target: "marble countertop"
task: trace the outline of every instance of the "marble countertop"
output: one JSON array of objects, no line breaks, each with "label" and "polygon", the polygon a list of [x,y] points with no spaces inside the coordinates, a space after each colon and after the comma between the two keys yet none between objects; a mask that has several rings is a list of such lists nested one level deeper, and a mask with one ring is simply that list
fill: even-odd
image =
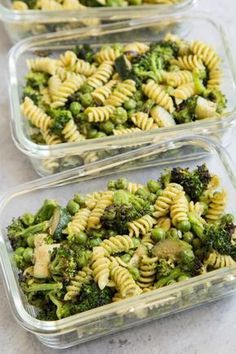
[{"label": "marble countertop", "polygon": [[[217,302],[208,304],[191,310],[132,329],[72,348],[60,352],[67,354],[93,354],[97,353],[108,354],[137,354],[150,353],[173,354],[219,354],[224,353],[231,354],[236,353],[236,338],[235,334],[236,322],[236,295]],[[9,110],[7,93],[6,64],[8,51],[11,45],[1,25],[0,26],[0,67],[2,68],[0,76],[0,106],[1,110],[0,129],[0,140],[1,144],[0,155],[0,193],[4,192],[9,188],[37,177],[26,157],[21,154],[13,144],[10,136],[9,121]],[[0,278],[0,293],[2,294],[0,304],[0,354],[37,354],[41,353],[48,354],[53,354],[60,351],[47,348],[38,342],[34,336],[24,331],[16,322],[12,315],[3,289],[2,281]],[[225,22],[234,55],[236,57],[235,33],[236,29],[235,19],[236,5],[235,0],[199,0],[198,10],[206,11],[211,15]],[[236,168],[236,140],[228,148]]]}]

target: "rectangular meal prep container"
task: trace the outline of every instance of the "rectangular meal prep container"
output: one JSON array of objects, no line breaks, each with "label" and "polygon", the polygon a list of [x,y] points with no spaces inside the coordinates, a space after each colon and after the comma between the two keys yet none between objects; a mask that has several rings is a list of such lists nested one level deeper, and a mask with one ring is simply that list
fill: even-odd
[{"label": "rectangular meal prep container", "polygon": [[[235,124],[236,106],[236,79],[235,68],[230,53],[229,47],[222,27],[201,14],[193,15],[180,14],[167,16],[156,16],[152,18],[127,21],[97,28],[92,28],[45,35],[26,40],[16,45],[11,51],[9,59],[9,89],[11,108],[11,115],[12,137],[17,147],[29,157],[38,175],[47,175],[90,162],[123,152],[141,145],[146,144],[182,134],[186,134],[190,131],[194,133],[212,135],[226,145],[230,140],[231,126]],[[36,54],[45,55],[52,53],[58,54],[79,44],[88,43],[93,46],[117,42],[127,43],[134,41],[138,41],[147,43],[160,40],[164,35],[170,31],[189,41],[199,39],[213,46],[222,58],[221,67],[224,73],[222,85],[222,90],[226,95],[228,102],[227,112],[220,117],[206,119],[169,128],[164,128],[118,136],[113,136],[97,139],[91,139],[76,143],[65,143],[52,146],[35,144],[28,138],[27,129],[28,125],[21,113],[20,106],[24,77],[27,71],[26,58],[34,58]]]},{"label": "rectangular meal prep container", "polygon": [[80,192],[84,194],[99,190],[103,190],[110,179],[125,177],[132,181],[144,183],[151,178],[158,178],[163,169],[177,166],[194,168],[202,163],[206,163],[210,171],[220,177],[222,186],[228,193],[229,200],[226,211],[236,215],[236,177],[232,162],[223,147],[206,137],[196,136],[177,138],[161,143],[151,145],[110,158],[105,161],[100,161],[52,176],[33,181],[17,187],[5,194],[0,203],[0,262],[6,291],[14,316],[22,327],[35,334],[40,341],[49,347],[60,348],[65,348],[156,319],[232,294],[236,291],[236,266],[213,271],[182,282],[149,292],[120,302],[107,305],[60,320],[48,322],[35,319],[35,310],[27,301],[18,284],[17,271],[12,258],[12,250],[6,234],[6,228],[13,216],[17,217],[25,212],[35,212],[46,198],[53,198],[57,200],[63,205],[76,193]]},{"label": "rectangular meal prep container", "polygon": [[53,11],[31,10],[21,11],[11,9],[12,1],[10,0],[0,0],[0,18],[3,22],[6,30],[11,40],[15,43],[20,40],[27,37],[40,34],[83,27],[97,25],[105,23],[111,23],[115,21],[125,20],[142,17],[143,16],[151,16],[154,14],[163,14],[174,13],[189,9],[196,4],[198,0],[183,0],[179,3],[173,4],[149,4],[137,6],[119,7],[89,7],[82,11],[80,10],[61,10]]}]

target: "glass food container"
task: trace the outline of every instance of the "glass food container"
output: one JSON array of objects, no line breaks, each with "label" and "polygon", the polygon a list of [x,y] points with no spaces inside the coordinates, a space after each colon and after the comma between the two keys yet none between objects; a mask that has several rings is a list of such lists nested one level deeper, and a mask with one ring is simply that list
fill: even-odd
[{"label": "glass food container", "polygon": [[[235,69],[231,57],[229,48],[223,29],[207,17],[201,15],[185,15],[156,16],[152,18],[134,20],[98,27],[45,35],[29,39],[17,44],[11,51],[9,59],[9,88],[11,108],[12,137],[17,147],[29,157],[38,175],[47,175],[117,154],[147,143],[158,142],[164,139],[186,133],[190,131],[194,133],[210,135],[221,140],[225,145],[229,140],[231,128],[235,122],[236,104]],[[27,71],[26,59],[33,58],[38,54],[46,56],[50,53],[58,54],[79,44],[88,43],[93,46],[117,42],[125,43],[134,41],[151,42],[160,40],[170,31],[188,40],[201,40],[213,46],[222,58],[221,68],[223,72],[222,89],[228,100],[227,112],[220,117],[201,120],[168,128],[154,129],[150,131],[134,133],[118,136],[113,136],[97,139],[91,139],[76,143],[65,143],[52,146],[36,144],[29,139],[28,135],[29,126],[21,113],[20,106],[24,77]]]},{"label": "glass food container", "polygon": [[52,11],[32,10],[18,11],[11,8],[12,4],[12,0],[0,0],[0,18],[4,23],[5,28],[11,38],[12,42],[16,42],[22,39],[33,35],[71,29],[102,24],[117,21],[131,19],[155,14],[163,14],[174,13],[191,8],[199,0],[180,0],[180,2],[175,4],[149,4],[137,6],[119,7],[89,7],[82,11],[80,10],[63,10]]},{"label": "glass food container", "polygon": [[229,201],[226,212],[233,213],[236,217],[236,175],[232,168],[232,162],[223,147],[215,143],[206,137],[196,136],[189,136],[176,138],[162,143],[150,145],[124,154],[55,175],[36,180],[17,187],[6,193],[0,204],[0,261],[7,295],[14,315],[20,325],[28,331],[34,333],[41,342],[50,347],[57,348],[65,348],[150,321],[171,314],[232,294],[236,291],[236,267],[219,269],[176,284],[167,286],[129,299],[114,303],[63,319],[49,322],[35,319],[36,311],[27,301],[19,286],[17,271],[12,258],[12,250],[6,234],[6,227],[11,221],[12,217],[28,212],[35,212],[46,198],[54,198],[64,205],[76,192],[88,193],[104,188],[109,180],[113,178],[126,177],[135,182],[144,183],[151,178],[157,178],[165,168],[177,166],[194,168],[202,163],[206,163],[210,171],[217,174],[221,180],[222,187],[228,191]]}]

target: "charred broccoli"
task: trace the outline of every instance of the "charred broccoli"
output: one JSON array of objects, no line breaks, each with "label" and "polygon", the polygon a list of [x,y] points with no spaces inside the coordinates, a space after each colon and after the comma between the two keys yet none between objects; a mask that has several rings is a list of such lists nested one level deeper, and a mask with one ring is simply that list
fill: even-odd
[{"label": "charred broccoli", "polygon": [[61,109],[50,109],[49,115],[53,117],[53,123],[50,129],[51,129],[52,133],[56,134],[57,135],[61,135],[61,133],[66,124],[73,118],[71,113],[69,110]]},{"label": "charred broccoli", "polygon": [[175,120],[178,124],[187,123],[194,121],[196,119],[195,112],[197,101],[198,96],[194,96],[192,97],[191,97],[186,100],[179,105],[176,110],[173,114],[173,116]]},{"label": "charred broccoli", "polygon": [[164,184],[170,182],[178,183],[182,186],[185,191],[194,202],[199,200],[204,191],[206,190],[208,185],[211,180],[211,176],[208,169],[205,164],[197,167],[195,170],[191,171],[187,168],[183,168],[179,167],[174,168],[170,171],[162,175],[160,181]]}]

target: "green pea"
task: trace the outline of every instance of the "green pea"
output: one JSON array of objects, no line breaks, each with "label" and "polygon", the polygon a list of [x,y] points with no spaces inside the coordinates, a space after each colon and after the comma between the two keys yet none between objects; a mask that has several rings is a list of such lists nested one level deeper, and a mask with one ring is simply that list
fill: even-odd
[{"label": "green pea", "polygon": [[90,257],[91,256],[91,252],[86,250],[87,251],[80,252],[82,253],[78,256],[77,260],[78,266],[82,268],[83,267],[87,265]]},{"label": "green pea", "polygon": [[94,88],[87,84],[83,84],[80,88],[80,92],[84,94],[89,93],[91,93],[94,89]]},{"label": "green pea", "polygon": [[90,128],[87,132],[87,138],[90,139],[96,138],[98,133],[98,130],[94,128]]},{"label": "green pea", "polygon": [[113,190],[116,189],[116,181],[114,180],[112,180],[108,182],[107,186],[109,190]]},{"label": "green pea", "polygon": [[90,233],[90,237],[93,238],[102,238],[104,237],[106,232],[104,231],[106,230],[98,230],[100,231],[96,230],[94,230]]},{"label": "green pea", "polygon": [[157,198],[156,194],[152,193],[150,193],[148,199],[152,205],[153,204],[154,204]]},{"label": "green pea", "polygon": [[72,215],[76,214],[79,210],[80,209],[80,205],[73,200],[70,200],[67,204],[67,209],[71,215]]},{"label": "green pea", "polygon": [[125,254],[120,257],[122,261],[125,261],[123,262],[128,263],[130,261],[131,257],[129,254]]},{"label": "green pea", "polygon": [[114,123],[110,122],[112,121],[108,121],[100,124],[100,129],[105,132],[105,133],[109,135],[113,133],[113,130],[115,127]]},{"label": "green pea", "polygon": [[74,117],[77,117],[81,111],[82,107],[80,103],[75,101],[71,103],[69,109]]},{"label": "green pea", "polygon": [[171,285],[176,283],[177,282],[173,279],[172,279],[168,281],[166,285]]},{"label": "green pea", "polygon": [[18,247],[14,252],[15,255],[19,256],[23,255],[23,254],[25,250],[26,249],[22,247]]},{"label": "green pea", "polygon": [[167,234],[169,238],[170,237],[176,239],[181,239],[182,237],[182,233],[181,231],[174,228],[171,228],[168,232]]},{"label": "green pea", "polygon": [[181,252],[181,259],[183,263],[188,264],[194,260],[195,258],[195,256],[192,250],[191,249],[187,249]]},{"label": "green pea", "polygon": [[194,236],[192,232],[188,231],[189,232],[185,232],[183,235],[183,240],[186,242],[191,244],[194,238]]},{"label": "green pea", "polygon": [[85,233],[81,231],[81,232],[78,233],[74,235],[75,237],[75,242],[82,245],[83,243],[84,245],[87,241],[87,237],[86,233]]},{"label": "green pea", "polygon": [[187,232],[190,231],[191,227],[191,225],[189,221],[181,221],[183,222],[179,222],[177,225],[177,229],[178,229],[183,232]]},{"label": "green pea", "polygon": [[136,107],[136,101],[132,99],[127,100],[124,104],[124,108],[127,110],[134,110]]},{"label": "green pea", "polygon": [[135,6],[142,5],[142,0],[130,0],[129,3],[129,5],[134,5]]},{"label": "green pea", "polygon": [[143,96],[142,92],[140,91],[136,91],[133,96],[136,101],[142,100]]},{"label": "green pea", "polygon": [[178,278],[178,282],[183,281],[190,279],[191,278],[187,275],[182,275]]},{"label": "green pea", "polygon": [[34,222],[35,218],[33,214],[27,213],[23,215],[22,215],[21,219],[23,223],[27,226],[31,226]]},{"label": "green pea", "polygon": [[93,98],[90,93],[86,93],[82,95],[81,94],[80,100],[83,107],[85,107],[85,108],[93,105]]},{"label": "green pea", "polygon": [[31,262],[33,257],[33,249],[29,247],[28,247],[24,250],[23,255],[23,257],[26,262]]},{"label": "green pea", "polygon": [[121,107],[117,107],[112,116],[112,121],[116,124],[122,124],[126,122],[128,117],[127,115],[127,111],[123,108]]},{"label": "green pea", "polygon": [[119,178],[116,182],[116,188],[119,189],[126,189],[128,182],[126,178]]},{"label": "green pea", "polygon": [[134,280],[138,280],[140,276],[140,274],[138,268],[134,267],[131,267],[128,269]]},{"label": "green pea", "polygon": [[89,241],[89,246],[92,248],[99,246],[99,245],[102,241],[103,240],[99,238],[95,238],[90,240]]},{"label": "green pea", "polygon": [[161,191],[161,187],[160,183],[154,180],[150,180],[147,182],[147,186],[150,191],[150,192],[155,193],[157,193],[160,189]]},{"label": "green pea", "polygon": [[134,249],[138,248],[141,242],[140,239],[136,238],[134,238],[132,239],[133,243],[133,248],[136,248]]},{"label": "green pea", "polygon": [[107,136],[104,132],[101,132],[99,131],[96,136],[96,138],[103,138]]},{"label": "green pea", "polygon": [[162,189],[160,189],[156,192],[156,196],[159,197],[162,193]]},{"label": "green pea", "polygon": [[151,235],[152,239],[156,242],[158,242],[164,239],[165,239],[166,234],[165,230],[161,229],[163,228],[158,227],[156,228],[151,231]]},{"label": "green pea", "polygon": [[31,235],[27,237],[27,242],[28,246],[34,248],[35,246],[34,242],[35,236],[33,235]]},{"label": "green pea", "polygon": [[202,244],[199,238],[194,238],[192,242],[192,244],[195,250],[196,249],[197,249],[201,248],[201,244]]},{"label": "green pea", "polygon": [[82,207],[86,206],[85,205],[85,200],[84,196],[80,195],[82,194],[77,193],[74,197],[73,200],[77,203]]}]

